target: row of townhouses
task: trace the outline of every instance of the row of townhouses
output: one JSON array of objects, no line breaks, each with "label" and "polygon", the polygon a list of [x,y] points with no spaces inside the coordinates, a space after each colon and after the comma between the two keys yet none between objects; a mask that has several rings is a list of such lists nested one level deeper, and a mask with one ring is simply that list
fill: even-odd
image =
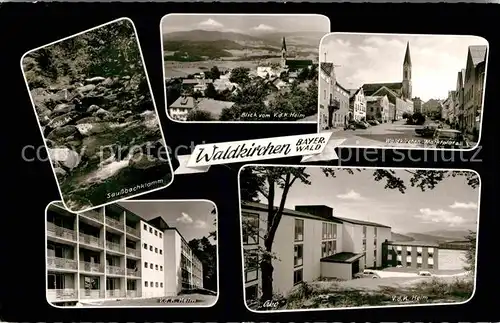
[{"label": "row of townhouses", "polygon": [[448,97],[442,102],[441,111],[441,118],[451,125],[456,129],[462,130],[470,134],[478,133],[480,125],[480,120],[484,91],[487,54],[487,45],[476,45],[474,46],[469,46],[466,61],[465,68],[457,72],[457,79],[455,89],[448,92]]},{"label": "row of townhouses", "polygon": [[[353,279],[355,275],[366,268],[403,267],[418,269],[437,269],[438,245],[413,241],[391,241],[391,227],[381,224],[333,216],[333,209],[323,205],[297,205],[294,210],[285,209],[275,236],[272,250],[276,257],[273,261],[274,272],[273,277],[273,288],[276,293],[285,295],[296,285],[304,281],[312,281],[322,278],[333,278],[345,280]],[[263,233],[267,227],[267,205],[253,202],[243,202],[241,206],[242,216],[246,224],[243,228],[242,242],[246,265],[244,270],[245,296],[247,301],[259,299],[261,290],[261,273],[257,261],[248,257],[258,257],[257,249],[264,248]],[[249,231],[247,225],[255,228]]]},{"label": "row of townhouses", "polygon": [[203,271],[202,264],[189,247],[187,243],[177,229],[169,226],[160,216],[147,222],[139,216],[116,204],[106,206],[99,209],[77,214],[70,213],[58,203],[52,203],[47,209],[47,245],[47,300],[57,306],[73,305],[80,302],[110,299],[137,298],[147,298],[169,296],[175,296],[184,290],[203,287]]},{"label": "row of townhouses", "polygon": [[319,122],[321,131],[345,126],[349,121],[374,120],[384,123],[394,120],[400,120],[407,115],[411,115],[419,110],[421,102],[418,97],[412,99],[412,66],[409,43],[408,42],[402,66],[403,73],[401,82],[381,83],[367,83],[356,89],[347,89],[340,85],[335,75],[335,65],[330,62],[324,62],[320,64],[320,76],[319,87],[320,91],[319,106]]}]

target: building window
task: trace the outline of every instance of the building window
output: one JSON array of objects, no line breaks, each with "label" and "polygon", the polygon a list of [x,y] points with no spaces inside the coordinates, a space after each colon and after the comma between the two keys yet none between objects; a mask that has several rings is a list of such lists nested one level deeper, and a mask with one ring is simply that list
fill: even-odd
[{"label": "building window", "polygon": [[158,270],[158,265],[155,265],[155,270]]},{"label": "building window", "polygon": [[411,267],[411,262],[408,262],[407,260],[406,267]]},{"label": "building window", "polygon": [[159,249],[159,254],[162,255],[162,249]]},{"label": "building window", "polygon": [[392,255],[390,252],[387,256],[387,260],[392,261]]},{"label": "building window", "polygon": [[366,239],[367,231],[367,227],[365,226],[363,226],[363,239]]},{"label": "building window", "polygon": [[244,252],[245,268],[245,282],[249,282],[256,281],[258,278],[258,255],[253,251],[255,250],[245,250]]},{"label": "building window", "polygon": [[[147,230],[147,226],[145,223],[143,226],[144,230],[148,231]],[[146,283],[147,283],[147,282],[146,281]]]},{"label": "building window", "polygon": [[157,281],[155,284],[156,289],[157,288],[159,287],[159,283]]},{"label": "building window", "polygon": [[158,248],[155,247],[155,253],[158,253]]},{"label": "building window", "polygon": [[145,268],[148,268],[148,262],[145,262],[144,265]]},{"label": "building window", "polygon": [[374,236],[376,239],[377,235],[377,227],[374,227]]},{"label": "building window", "polygon": [[144,249],[147,249],[147,244],[145,242],[143,245]]},{"label": "building window", "polygon": [[254,245],[259,243],[259,229],[260,231],[259,215],[257,214],[246,213],[242,213],[243,227],[243,234],[242,238],[243,240],[243,244],[248,245]]},{"label": "building window", "polygon": [[158,232],[159,231],[155,230],[154,231],[155,236],[158,236]]},{"label": "building window", "polygon": [[145,287],[148,287],[148,281],[145,281]]},{"label": "building window", "polygon": [[258,286],[256,283],[255,285],[249,286],[245,288],[245,299],[248,300],[256,300],[258,297]]},{"label": "building window", "polygon": [[151,233],[153,233],[153,230],[150,226],[149,231]]},{"label": "building window", "polygon": [[296,219],[295,220],[295,228],[294,233],[295,231],[294,240],[297,241],[303,241],[304,235],[304,220]]},{"label": "building window", "polygon": [[162,289],[163,287],[163,283],[161,281],[160,286]]},{"label": "building window", "polygon": [[303,280],[303,270],[302,268],[294,271],[294,285],[301,283]]},{"label": "building window", "polygon": [[163,266],[160,266],[160,271],[163,271]]},{"label": "building window", "polygon": [[151,262],[150,266],[150,269],[153,269],[153,264]]},{"label": "building window", "polygon": [[150,251],[153,251],[153,246],[150,245],[149,248]]},{"label": "building window", "polygon": [[294,267],[298,267],[303,265],[303,245],[301,244],[297,244],[295,245],[294,246]]},{"label": "building window", "polygon": [[152,281],[150,281],[150,287],[154,287],[154,285]]},{"label": "building window", "polygon": [[[162,234],[163,233],[159,232],[159,237],[162,238]],[[163,284],[163,283],[162,282],[162,284]]]},{"label": "building window", "polygon": [[428,264],[428,268],[430,269],[433,269],[433,264]]}]

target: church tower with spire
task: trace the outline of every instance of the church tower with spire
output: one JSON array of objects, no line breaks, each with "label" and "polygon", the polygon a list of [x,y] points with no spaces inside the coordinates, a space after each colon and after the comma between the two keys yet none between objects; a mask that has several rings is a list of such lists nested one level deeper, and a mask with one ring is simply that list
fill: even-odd
[{"label": "church tower with spire", "polygon": [[286,68],[287,55],[287,51],[285,38],[284,36],[282,40],[281,57],[281,64],[282,68]]},{"label": "church tower with spire", "polygon": [[410,51],[409,42],[407,42],[406,51],[403,64],[403,71],[402,92],[402,98],[407,99],[411,100],[412,96],[412,67]]}]

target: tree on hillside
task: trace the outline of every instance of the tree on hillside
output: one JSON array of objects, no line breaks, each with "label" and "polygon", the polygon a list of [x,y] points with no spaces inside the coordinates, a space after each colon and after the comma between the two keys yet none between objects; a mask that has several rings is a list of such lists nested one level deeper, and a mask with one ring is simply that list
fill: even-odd
[{"label": "tree on hillside", "polygon": [[214,207],[211,212],[212,215],[216,215],[215,216],[213,223],[215,230],[210,232],[209,234],[209,238],[214,238],[212,239],[217,240],[217,231],[216,233],[217,227],[217,211],[215,207]]},{"label": "tree on hillside", "polygon": [[208,289],[213,291],[217,291],[217,246],[211,243],[207,237],[203,237],[200,239],[192,239],[188,244],[195,256],[201,261],[203,268],[203,288]]},{"label": "tree on hillside", "polygon": [[208,98],[215,99],[217,99],[218,95],[218,93],[213,84],[211,83],[209,83],[206,88],[204,92],[204,96]]},{"label": "tree on hillside", "polygon": [[193,109],[188,113],[187,117],[187,121],[211,121],[215,120],[215,119],[211,113],[207,111],[197,109]]},{"label": "tree on hillside", "polygon": [[[310,185],[311,181],[305,167],[286,167],[252,166],[250,171],[241,171],[240,186],[242,196],[255,200],[255,195],[260,195],[267,206],[267,226],[257,233],[256,228],[243,218],[242,222],[244,235],[257,235],[264,240],[264,247],[256,249],[255,254],[246,253],[247,258],[253,258],[258,257],[261,274],[262,297],[261,301],[271,300],[273,296],[273,269],[272,261],[275,257],[273,250],[274,239],[283,214],[288,194],[292,186],[296,183]],[[385,182],[384,189],[398,190],[403,195],[409,186],[418,188],[422,191],[430,190],[447,178],[461,176],[465,179],[468,185],[474,189],[479,186],[479,179],[475,173],[463,171],[450,171],[406,170],[411,176],[407,183],[396,175],[394,170],[379,169],[373,171],[373,179],[377,182]],[[343,171],[353,174],[362,170],[326,168],[322,168],[323,174],[327,177],[335,177],[337,171]],[[282,192],[279,202],[275,205],[276,189],[281,188]]]},{"label": "tree on hillside", "polygon": [[476,266],[476,256],[477,232],[473,231],[469,231],[469,234],[465,237],[468,242],[468,248],[466,251],[465,255],[465,259],[464,259],[466,264],[464,267],[465,270],[469,272],[469,274],[474,274]]},{"label": "tree on hillside", "polygon": [[215,80],[213,79],[219,79],[221,74],[217,66],[214,66],[210,69],[211,79]]},{"label": "tree on hillside", "polygon": [[249,83],[250,79],[249,72],[251,71],[247,68],[243,67],[237,67],[232,70],[229,78],[230,82],[236,83],[243,86]]},{"label": "tree on hillside", "polygon": [[297,115],[310,116],[317,113],[317,104],[318,100],[317,95],[317,81],[312,81],[305,90],[300,88],[298,88],[295,82],[290,91],[279,93],[275,99],[270,102],[270,110],[277,115],[281,114],[288,117],[278,119],[283,120],[297,120]]}]

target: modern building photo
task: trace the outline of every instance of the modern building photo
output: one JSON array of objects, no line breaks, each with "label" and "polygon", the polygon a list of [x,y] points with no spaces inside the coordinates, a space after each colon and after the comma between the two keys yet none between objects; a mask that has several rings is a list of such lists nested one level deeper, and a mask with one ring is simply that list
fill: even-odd
[{"label": "modern building photo", "polygon": [[305,14],[293,15],[259,14],[167,14],[161,22],[162,43],[167,114],[173,121],[188,122],[304,122],[315,123],[317,118],[318,66],[318,51],[321,38],[330,32],[330,21],[326,16]]},{"label": "modern building photo", "polygon": [[83,212],[122,199],[142,194],[168,186],[173,181],[173,172],[149,83],[135,28],[131,20],[122,18],[27,52],[21,59],[22,69],[33,106],[62,199],[65,207],[74,212]]},{"label": "modern building photo", "polygon": [[67,211],[60,202],[54,202],[48,205],[46,212],[47,220],[46,229],[47,267],[47,301],[54,306],[102,307],[121,306],[166,306],[175,307],[184,306],[205,307],[215,305],[218,293],[218,270],[216,221],[217,213],[215,205],[211,201],[197,200],[175,201],[139,201],[122,202],[105,206],[99,209],[76,214]]},{"label": "modern building photo", "polygon": [[470,149],[477,145],[480,133],[488,54],[488,43],[486,39],[475,36],[347,33],[331,33],[323,38],[320,46],[319,115],[318,130],[333,132],[333,138],[344,138],[343,146],[369,147],[394,147],[462,149]]},{"label": "modern building photo", "polygon": [[240,173],[240,182],[244,292],[246,305],[253,311],[283,311],[301,309],[460,303],[468,300],[473,293],[475,284],[476,238],[478,225],[479,175],[471,171],[395,169],[369,169],[305,167],[245,166]]}]

